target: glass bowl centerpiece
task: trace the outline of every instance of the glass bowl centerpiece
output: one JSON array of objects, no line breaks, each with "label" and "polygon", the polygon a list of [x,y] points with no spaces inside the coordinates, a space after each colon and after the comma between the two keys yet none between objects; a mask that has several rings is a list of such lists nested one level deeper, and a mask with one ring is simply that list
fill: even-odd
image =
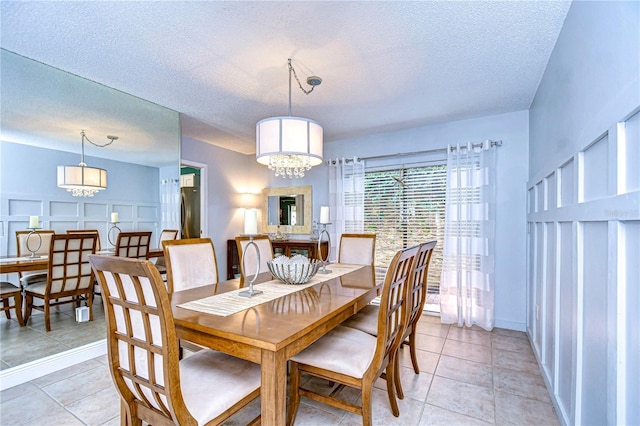
[{"label": "glass bowl centerpiece", "polygon": [[305,256],[299,255],[295,255],[290,258],[286,256],[278,256],[272,260],[268,260],[267,263],[269,269],[272,275],[286,284],[303,284],[308,282],[317,272],[322,263],[317,261],[316,259],[311,260]]}]

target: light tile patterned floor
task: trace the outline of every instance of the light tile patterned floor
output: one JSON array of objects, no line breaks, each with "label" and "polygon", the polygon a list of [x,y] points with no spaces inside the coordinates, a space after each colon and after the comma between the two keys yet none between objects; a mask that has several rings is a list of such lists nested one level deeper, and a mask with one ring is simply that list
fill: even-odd
[{"label": "light tile patterned floor", "polygon": [[52,330],[48,333],[45,328],[44,313],[34,309],[26,327],[20,327],[15,318],[15,313],[11,311],[11,319],[7,319],[3,313],[0,317],[0,369],[6,369],[51,355],[59,353],[104,339],[106,332],[104,309],[99,295],[94,298],[93,313],[94,321],[79,323],[75,322],[75,306],[71,304],[64,304],[52,308],[50,317]]},{"label": "light tile patterned floor", "polygon": [[[402,380],[406,399],[399,401],[401,415],[397,418],[390,413],[384,380],[378,380],[373,393],[374,425],[480,425],[484,424],[553,425],[559,424],[525,333],[499,329],[489,332],[477,328],[465,329],[440,324],[438,318],[426,316],[419,322],[420,336],[418,343],[421,374],[414,374],[407,349],[402,350]],[[4,391],[0,395],[0,425],[119,425],[119,401],[109,375],[106,357],[101,357]],[[360,417],[303,398],[296,421],[300,425],[361,425]],[[229,425],[245,424],[257,415],[260,407],[258,400],[228,421]],[[359,392],[348,388],[341,391],[342,397],[352,401],[359,401]],[[326,381],[312,379],[307,385],[331,391]]]}]

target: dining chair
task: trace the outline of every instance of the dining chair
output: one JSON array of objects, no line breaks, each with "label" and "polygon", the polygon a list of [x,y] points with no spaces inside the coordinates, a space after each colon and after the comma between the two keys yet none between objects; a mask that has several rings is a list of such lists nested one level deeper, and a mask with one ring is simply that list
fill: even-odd
[{"label": "dining chair", "polygon": [[[11,319],[10,309],[15,309],[16,319],[21,327],[25,325],[22,314],[22,290],[10,282],[2,281],[0,284],[0,298],[2,301],[1,311],[5,311],[6,318]],[[11,299],[13,299],[13,304],[11,303]]]},{"label": "dining chair", "polygon": [[[401,345],[408,344],[409,346],[412,363],[413,368],[416,374],[420,374],[416,351],[416,341],[417,325],[422,315],[427,293],[427,286],[428,270],[432,254],[437,242],[431,241],[420,245],[414,261],[415,265],[407,299],[407,307],[409,314],[407,325],[403,333]],[[378,306],[372,305],[367,305],[341,325],[354,328],[375,336],[377,335],[377,324],[379,312]],[[400,374],[399,359],[396,358],[396,362],[394,368],[396,369],[395,380],[396,391],[400,400],[404,397],[400,379]]]},{"label": "dining chair", "polygon": [[[39,247],[35,252],[36,255],[41,256],[45,256],[49,254],[49,249],[51,242],[51,237],[55,234],[55,230],[38,230],[36,236],[36,233],[31,234],[31,231],[25,230],[21,231],[16,231],[17,255],[18,257],[29,256],[33,253],[28,248],[34,248]],[[24,286],[40,281],[46,277],[47,270],[40,270],[23,273],[24,272],[19,272],[20,282]],[[27,248],[27,241],[29,246]]]},{"label": "dining chair", "polygon": [[[190,239],[170,240],[161,242],[167,261],[167,289],[170,294],[177,291],[218,283],[217,261],[213,241],[209,238],[194,238]],[[202,346],[179,338],[179,359],[183,358],[185,348],[193,352],[203,349]]]},{"label": "dining chair", "polygon": [[[96,229],[80,229],[78,230],[67,230],[66,233],[69,234],[83,234],[87,233],[96,235],[96,252],[99,252],[101,249],[101,244],[99,231]],[[97,281],[94,281],[94,295],[100,295],[100,290]]]},{"label": "dining chair", "polygon": [[[403,308],[407,292],[406,288],[411,285],[413,259],[419,247],[413,247],[396,253],[387,271],[383,285],[379,312],[377,337],[350,327],[339,326],[290,359],[290,374],[288,426],[294,423],[301,396],[344,410],[360,415],[365,426],[372,425],[372,407],[371,395],[374,382],[384,373],[388,383],[387,391],[394,416],[400,416],[394,393],[394,376],[393,359],[400,344],[402,335],[408,319],[407,310]],[[361,406],[335,397],[335,390],[328,396],[302,386],[301,376],[302,372],[343,385],[360,389],[361,393]]]},{"label": "dining chair", "polygon": [[[250,236],[239,236],[235,238],[237,246],[238,258],[241,274],[240,283],[240,287],[244,287],[245,277],[251,277],[256,273],[257,259],[255,249],[245,250],[250,240]],[[271,243],[271,241],[267,235],[259,235],[251,237],[258,248],[260,255],[260,261],[258,273],[267,272],[269,271],[267,261],[273,259],[273,249]],[[246,254],[246,259],[244,259]]]},{"label": "dining chair", "polygon": [[[438,241],[431,241],[420,245],[420,249],[416,255],[414,274],[411,290],[409,320],[402,340],[402,344],[406,344],[408,340],[413,368],[416,374],[420,373],[416,352],[416,342],[417,326],[418,322],[422,316],[426,299],[428,288],[428,283],[427,283],[429,267],[432,255]],[[395,376],[399,379],[398,375]]]},{"label": "dining chair", "polygon": [[[94,275],[88,260],[88,256],[95,253],[96,239],[95,234],[53,234],[50,247],[48,272],[44,280],[31,284],[24,289],[25,307],[24,322],[28,322],[33,308],[44,312],[46,331],[51,331],[50,311],[51,307],[69,303],[79,305],[82,300],[86,302],[89,312],[89,321],[94,320],[92,311]],[[35,304],[33,299],[42,299],[42,305]]]},{"label": "dining chair", "polygon": [[374,265],[375,257],[375,248],[376,234],[342,234],[340,238],[340,242],[338,259],[338,263],[365,265]]},{"label": "dining chair", "polygon": [[[167,241],[176,240],[178,235],[179,230],[173,230],[163,229],[160,234],[159,240],[158,244],[159,248],[162,248],[162,242]],[[161,256],[154,259],[154,264],[162,276],[166,282],[166,275],[167,271],[166,266],[166,260],[164,256]]]},{"label": "dining chair", "polygon": [[152,231],[138,231],[136,232],[120,232],[117,238],[115,250],[115,255],[121,257],[146,259],[148,254]]},{"label": "dining chair", "polygon": [[[89,258],[105,296],[105,310],[107,326],[107,342],[110,371],[121,399],[121,424],[127,424],[192,425],[219,424],[254,400],[260,393],[261,378],[259,365],[208,349],[199,351],[182,360],[178,360],[178,341],[168,293],[157,269],[147,260],[131,259],[94,255]],[[259,422],[259,416],[251,424]]]},{"label": "dining chair", "polygon": [[210,238],[194,238],[192,239],[170,240],[162,242],[164,254],[167,261],[167,288],[169,293],[211,284],[218,283],[218,276],[216,255],[213,243]]},{"label": "dining chair", "polygon": [[100,251],[101,249],[101,243],[99,231],[96,229],[79,229],[77,230],[67,230],[66,233],[68,234],[72,234],[85,233],[94,234],[97,236],[96,243],[96,252]]}]

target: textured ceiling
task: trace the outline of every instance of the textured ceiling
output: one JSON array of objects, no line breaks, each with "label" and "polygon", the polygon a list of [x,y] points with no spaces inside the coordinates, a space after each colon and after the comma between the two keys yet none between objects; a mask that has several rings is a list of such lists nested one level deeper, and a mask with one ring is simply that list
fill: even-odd
[{"label": "textured ceiling", "polygon": [[255,151],[255,123],[265,117],[287,114],[288,90],[287,58],[291,57],[301,80],[312,74],[323,78],[323,83],[307,96],[294,85],[292,115],[309,117],[323,124],[326,141],[415,126],[525,109],[529,108],[571,2],[561,1],[288,2],[23,2],[1,1],[1,46],[5,49],[140,97],[184,114],[183,134],[245,153]]}]

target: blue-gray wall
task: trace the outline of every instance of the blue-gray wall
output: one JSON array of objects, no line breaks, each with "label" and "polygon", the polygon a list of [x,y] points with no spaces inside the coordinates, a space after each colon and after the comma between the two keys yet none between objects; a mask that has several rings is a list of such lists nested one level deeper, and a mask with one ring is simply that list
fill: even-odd
[{"label": "blue-gray wall", "polygon": [[149,230],[159,236],[161,215],[159,192],[159,169],[151,167],[91,157],[85,157],[87,165],[107,169],[108,188],[92,197],[74,197],[68,192],[57,187],[57,165],[77,165],[81,159],[78,154],[1,141],[0,146],[0,214],[5,237],[1,240],[0,255],[15,254],[15,231],[27,228],[29,215],[40,215],[42,228],[63,232],[67,229],[99,229],[101,236],[102,246],[107,248],[110,212],[119,211],[121,230]]}]

